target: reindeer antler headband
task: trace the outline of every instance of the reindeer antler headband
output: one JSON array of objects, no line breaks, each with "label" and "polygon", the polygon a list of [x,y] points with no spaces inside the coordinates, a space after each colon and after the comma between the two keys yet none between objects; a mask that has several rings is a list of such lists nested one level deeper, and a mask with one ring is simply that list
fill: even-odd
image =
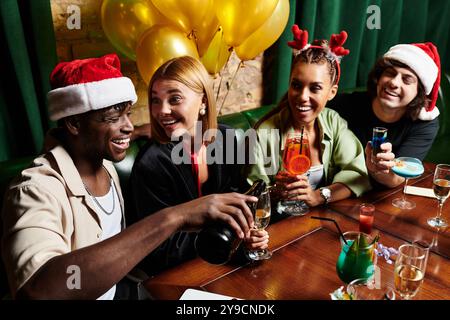
[{"label": "reindeer antler headband", "polygon": [[328,46],[324,46],[312,45],[308,43],[308,30],[302,30],[296,25],[292,25],[292,31],[294,36],[294,40],[287,43],[292,48],[295,56],[306,50],[310,48],[314,48],[324,50],[328,59],[333,62],[336,62],[337,70],[337,78],[336,83],[338,83],[340,78],[340,62],[343,56],[348,55],[350,51],[344,48],[343,45],[347,39],[348,35],[346,31],[341,31],[340,34],[332,34],[329,42]]}]

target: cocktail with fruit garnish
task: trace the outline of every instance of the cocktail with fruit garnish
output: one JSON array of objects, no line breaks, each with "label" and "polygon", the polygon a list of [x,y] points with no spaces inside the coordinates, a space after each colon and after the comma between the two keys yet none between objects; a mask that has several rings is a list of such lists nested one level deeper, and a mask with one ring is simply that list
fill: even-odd
[{"label": "cocktail with fruit garnish", "polygon": [[[288,175],[293,177],[307,173],[311,166],[309,140],[306,131],[302,128],[301,132],[291,132],[287,134],[283,156],[283,166]],[[302,201],[286,199],[288,200],[279,201],[278,210],[291,215],[304,215],[309,211],[309,207]]]}]

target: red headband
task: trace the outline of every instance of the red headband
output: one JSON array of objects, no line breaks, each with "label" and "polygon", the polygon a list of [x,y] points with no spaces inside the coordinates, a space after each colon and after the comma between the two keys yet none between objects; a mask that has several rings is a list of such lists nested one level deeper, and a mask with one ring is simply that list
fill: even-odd
[{"label": "red headband", "polygon": [[340,61],[342,57],[348,55],[350,51],[344,48],[343,45],[347,39],[348,35],[346,31],[343,31],[339,34],[332,34],[330,38],[328,47],[314,45],[308,44],[308,31],[299,29],[298,25],[292,25],[292,31],[294,36],[294,40],[287,42],[289,46],[294,49],[294,54],[296,55],[307,49],[312,48],[321,49],[329,53],[330,60],[336,62],[337,70],[337,78],[336,83],[338,83],[340,78]]}]

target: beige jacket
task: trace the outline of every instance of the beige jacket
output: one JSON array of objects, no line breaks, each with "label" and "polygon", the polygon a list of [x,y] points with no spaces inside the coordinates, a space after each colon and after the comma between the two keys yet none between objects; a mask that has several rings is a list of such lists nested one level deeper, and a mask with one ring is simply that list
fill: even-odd
[{"label": "beige jacket", "polygon": [[[2,251],[9,282],[13,296],[32,276],[39,268],[52,258],[96,243],[100,241],[102,233],[100,222],[95,210],[95,205],[85,189],[80,176],[70,156],[62,146],[56,146],[47,153],[35,159],[30,167],[24,170],[12,183],[5,197],[2,213],[3,225]],[[104,165],[114,181],[118,191],[122,213],[122,229],[125,225],[123,201],[118,176],[112,164],[104,160]]]}]

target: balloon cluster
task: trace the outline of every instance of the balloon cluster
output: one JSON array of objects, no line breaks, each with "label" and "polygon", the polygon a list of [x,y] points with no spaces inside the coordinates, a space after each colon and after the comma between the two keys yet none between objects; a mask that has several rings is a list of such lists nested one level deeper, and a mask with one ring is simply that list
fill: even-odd
[{"label": "balloon cluster", "polygon": [[221,70],[228,60],[233,49],[242,61],[251,60],[274,43],[284,30],[289,16],[289,0],[132,0],[103,0],[101,8],[101,20],[103,29],[108,39],[119,52],[131,59],[136,61],[140,75],[148,83],[156,69],[166,61],[179,56],[189,55],[200,59],[210,74],[216,74]]}]

